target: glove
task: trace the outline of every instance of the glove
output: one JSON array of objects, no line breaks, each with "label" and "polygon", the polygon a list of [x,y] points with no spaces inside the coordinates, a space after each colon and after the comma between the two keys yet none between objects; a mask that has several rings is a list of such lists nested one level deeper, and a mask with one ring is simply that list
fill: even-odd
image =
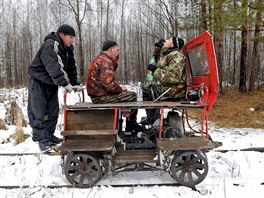
[{"label": "glove", "polygon": [[157,47],[162,48],[164,46],[165,40],[166,39],[160,39],[157,43],[153,44]]},{"label": "glove", "polygon": [[153,76],[151,75],[146,75],[146,80],[149,81],[153,81]]},{"label": "glove", "polygon": [[153,72],[149,70],[147,70],[146,80],[149,81],[153,81]]},{"label": "glove", "polygon": [[114,65],[115,71],[118,67],[118,64],[117,63]]},{"label": "glove", "polygon": [[152,64],[149,64],[147,68],[147,70],[151,71],[153,74],[157,68],[157,66]]},{"label": "glove", "polygon": [[73,88],[71,84],[69,84],[63,88],[68,92],[66,93],[71,93],[73,90]]},{"label": "glove", "polygon": [[71,87],[73,88],[72,89],[76,92],[80,92],[84,89],[81,88],[83,87],[79,85],[75,85]]}]

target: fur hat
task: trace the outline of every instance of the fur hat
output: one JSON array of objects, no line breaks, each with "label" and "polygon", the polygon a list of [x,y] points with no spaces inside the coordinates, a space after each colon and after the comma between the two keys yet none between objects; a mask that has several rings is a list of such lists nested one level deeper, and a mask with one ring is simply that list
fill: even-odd
[{"label": "fur hat", "polygon": [[62,33],[66,35],[70,35],[75,37],[76,36],[74,28],[69,25],[65,24],[64,24],[60,26],[57,31],[57,34]]},{"label": "fur hat", "polygon": [[107,40],[103,42],[102,50],[105,51],[112,47],[116,45],[118,45],[116,41],[112,40]]},{"label": "fur hat", "polygon": [[180,51],[184,45],[184,40],[175,36],[173,37],[171,38],[173,38],[173,42],[174,48],[178,48]]}]

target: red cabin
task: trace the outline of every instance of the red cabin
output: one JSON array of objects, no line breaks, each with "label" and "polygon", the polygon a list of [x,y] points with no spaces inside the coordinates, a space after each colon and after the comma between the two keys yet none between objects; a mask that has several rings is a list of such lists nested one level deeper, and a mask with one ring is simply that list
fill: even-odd
[{"label": "red cabin", "polygon": [[217,65],[215,56],[215,52],[212,37],[209,32],[206,31],[197,37],[186,44],[182,49],[187,61],[186,60],[187,82],[188,90],[192,90],[192,89],[204,87],[204,97],[202,102],[207,106],[207,111],[210,111],[217,98],[219,85]]}]

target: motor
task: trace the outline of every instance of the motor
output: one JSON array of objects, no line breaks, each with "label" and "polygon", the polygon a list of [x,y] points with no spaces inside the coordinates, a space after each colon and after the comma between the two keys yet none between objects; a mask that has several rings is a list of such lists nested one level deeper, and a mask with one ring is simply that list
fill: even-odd
[{"label": "motor", "polygon": [[166,121],[166,124],[164,124],[163,133],[163,138],[179,138],[183,137],[184,132],[183,123],[182,119],[178,112],[172,111],[168,113]]}]

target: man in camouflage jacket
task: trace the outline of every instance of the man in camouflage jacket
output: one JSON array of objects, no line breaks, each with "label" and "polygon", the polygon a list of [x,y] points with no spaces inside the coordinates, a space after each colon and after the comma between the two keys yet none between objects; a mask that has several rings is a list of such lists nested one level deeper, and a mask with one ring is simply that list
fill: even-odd
[{"label": "man in camouflage jacket", "polygon": [[[186,90],[186,81],[185,60],[184,55],[180,51],[184,45],[184,41],[180,38],[172,37],[166,40],[162,39],[155,44],[153,55],[149,63],[148,68],[146,80],[152,81],[154,76],[158,81],[159,79],[160,84],[151,84],[143,87],[143,94],[144,100],[154,100],[165,91],[171,89],[166,93],[165,97],[169,97],[175,100],[180,100],[185,98]],[[151,119],[150,123],[156,120],[159,116],[159,112],[152,110],[147,110],[148,119]]]},{"label": "man in camouflage jacket", "polygon": [[148,66],[148,71],[147,80],[152,80],[151,75],[158,79],[164,90],[171,88],[169,92],[165,95],[170,97],[179,98],[185,98],[186,84],[185,59],[183,54],[180,51],[184,44],[184,41],[181,39],[176,37],[172,37],[166,40],[162,39],[157,43],[155,45],[153,56]]}]

